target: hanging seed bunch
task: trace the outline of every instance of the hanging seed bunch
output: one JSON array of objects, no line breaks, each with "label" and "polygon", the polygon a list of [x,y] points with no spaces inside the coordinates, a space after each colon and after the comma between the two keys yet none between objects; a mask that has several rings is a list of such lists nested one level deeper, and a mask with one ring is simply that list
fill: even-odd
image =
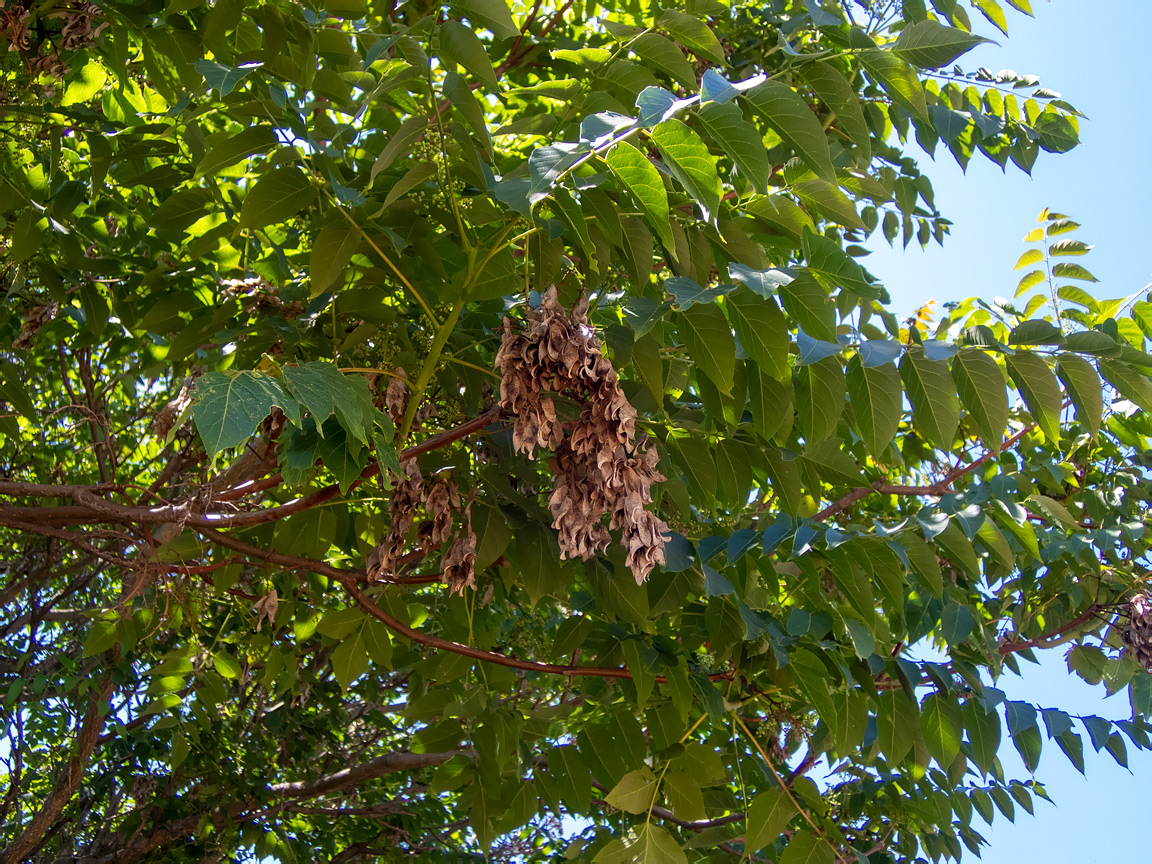
[{"label": "hanging seed bunch", "polygon": [[1152,598],[1147,594],[1141,593],[1134,595],[1129,604],[1129,623],[1121,635],[1125,651],[1145,668],[1152,672]]},{"label": "hanging seed bunch", "polygon": [[[417,538],[423,552],[430,552],[452,541],[442,558],[443,575],[452,593],[461,593],[465,587],[475,587],[476,536],[471,526],[470,505],[462,505],[458,489],[450,479],[439,477],[426,486],[415,459],[404,462],[404,476],[393,479],[390,503],[390,524],[388,533],[370,553],[366,562],[369,578],[382,580],[395,573],[401,564],[418,508],[422,507],[429,518],[417,531]],[[459,528],[453,533],[453,513],[458,514]]]},{"label": "hanging seed bunch", "polygon": [[59,308],[55,302],[49,304],[32,306],[28,311],[22,323],[21,332],[12,344],[13,349],[30,350],[33,346],[35,337],[43,327],[55,317]]},{"label": "hanging seed bunch", "polygon": [[[645,507],[652,502],[651,485],[665,479],[656,469],[659,457],[654,447],[636,439],[636,412],[623,393],[616,373],[587,321],[587,303],[582,301],[569,316],[559,302],[555,285],[546,294],[539,309],[526,312],[527,328],[517,331],[505,317],[503,341],[495,362],[501,373],[501,405],[516,416],[513,432],[514,449],[532,458],[536,447],[555,451],[550,464],[556,481],[549,502],[562,557],[589,559],[610,546],[610,530],[621,530],[627,563],[638,583],[644,582],[656,564],[663,564],[666,524]],[[562,394],[582,402],[583,409],[567,437],[549,393]]]}]

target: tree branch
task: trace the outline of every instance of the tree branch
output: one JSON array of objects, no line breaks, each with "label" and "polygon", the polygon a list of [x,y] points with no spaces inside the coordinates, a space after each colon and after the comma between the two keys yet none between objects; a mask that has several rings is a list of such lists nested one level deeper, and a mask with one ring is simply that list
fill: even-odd
[{"label": "tree branch", "polygon": [[442,764],[465,751],[453,751],[421,754],[406,752],[391,753],[350,768],[346,768],[329,775],[313,780],[288,782],[270,786],[270,791],[275,795],[296,800],[309,799],[357,785],[382,776],[403,771],[413,771]]},{"label": "tree branch", "polygon": [[37,812],[13,842],[0,855],[3,864],[16,864],[34,849],[42,836],[66,805],[81,782],[90,756],[95,747],[104,724],[103,708],[108,704],[113,687],[111,677],[107,677],[90,696],[86,710],[75,737],[72,754],[65,773],[57,782]]},{"label": "tree branch", "polygon": [[[530,672],[538,672],[575,677],[593,677],[623,679],[632,679],[632,674],[627,668],[608,668],[569,666],[523,660],[457,643],[415,630],[389,615],[381,609],[352,581],[342,580],[343,586],[361,608],[395,632],[419,644],[503,666]],[[710,673],[709,680],[730,680],[733,672]],[[662,675],[654,675],[656,683],[666,683],[667,679]]]},{"label": "tree branch", "polygon": [[1011,447],[1029,432],[1036,428],[1037,423],[1032,423],[1002,442],[998,448],[989,450],[972,462],[954,470],[941,480],[929,485],[915,486],[885,484],[878,481],[869,486],[852,490],[814,516],[814,521],[824,521],[843,511],[858,501],[873,493],[912,496],[927,496],[938,497],[949,493],[954,483]]},{"label": "tree branch", "polygon": [[[41,498],[67,498],[79,505],[53,508],[0,507],[0,513],[21,521],[54,524],[88,524],[102,522],[126,524],[175,524],[197,528],[217,528],[248,527],[272,522],[326,503],[342,494],[339,484],[334,484],[285,504],[252,512],[230,515],[192,513],[190,501],[155,508],[131,507],[107,500],[97,493],[115,488],[104,484],[93,486],[44,484],[5,480],[0,482],[0,496]],[[432,436],[420,443],[405,449],[399,455],[400,461],[406,461],[448,445],[492,424],[502,416],[503,410],[496,407],[465,423]],[[378,463],[372,462],[362,472],[354,487],[377,475],[380,470]],[[282,477],[276,476],[277,483],[282,482]]]},{"label": "tree branch", "polygon": [[998,651],[999,655],[1003,656],[1037,647],[1044,648],[1053,647],[1053,644],[1046,644],[1089,621],[1100,611],[1100,607],[1093,603],[1082,613],[1068,623],[1034,639],[1024,641],[1005,643],[999,646]]}]

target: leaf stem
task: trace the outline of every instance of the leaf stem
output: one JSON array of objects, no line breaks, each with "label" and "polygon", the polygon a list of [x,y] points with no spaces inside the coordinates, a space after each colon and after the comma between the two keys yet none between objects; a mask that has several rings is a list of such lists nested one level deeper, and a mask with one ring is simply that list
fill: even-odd
[{"label": "leaf stem", "polygon": [[447,319],[439,325],[426,359],[412,387],[397,439],[400,444],[407,440],[419,405],[426,388],[437,368],[439,359],[464,307],[464,300],[462,299],[455,303]]}]

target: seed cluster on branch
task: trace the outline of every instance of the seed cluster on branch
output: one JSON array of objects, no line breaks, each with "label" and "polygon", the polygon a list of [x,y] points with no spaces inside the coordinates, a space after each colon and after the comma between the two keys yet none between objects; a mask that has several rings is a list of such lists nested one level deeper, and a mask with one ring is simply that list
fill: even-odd
[{"label": "seed cluster on branch", "polygon": [[[636,412],[621,389],[617,374],[587,320],[587,301],[581,301],[568,316],[553,285],[545,295],[539,309],[526,311],[527,328],[519,329],[507,317],[496,364],[501,374],[501,406],[514,414],[513,443],[516,452],[525,452],[532,459],[536,447],[555,451],[550,464],[555,480],[549,503],[562,556],[587,560],[608,548],[612,530],[621,530],[627,564],[639,584],[646,580],[654,566],[664,563],[666,524],[645,507],[652,502],[652,484],[666,479],[656,470],[659,455],[646,437],[638,441],[635,426]],[[567,436],[550,393],[572,398],[583,407]]]},{"label": "seed cluster on branch", "polygon": [[[418,508],[423,507],[429,519],[417,529],[417,539],[425,552],[430,552],[450,541],[450,545],[442,557],[443,578],[453,593],[462,592],[465,587],[475,588],[475,569],[477,538],[471,524],[471,500],[463,504],[456,484],[449,478],[437,477],[427,486],[415,459],[405,461],[403,477],[393,478],[393,488],[389,503],[390,523],[388,532],[369,555],[366,563],[369,577],[377,580],[396,573],[405,552]],[[460,524],[453,533],[454,513]]]},{"label": "seed cluster on branch", "polygon": [[1152,597],[1141,592],[1132,598],[1129,605],[1129,623],[1121,635],[1126,652],[1146,669],[1152,672]]}]

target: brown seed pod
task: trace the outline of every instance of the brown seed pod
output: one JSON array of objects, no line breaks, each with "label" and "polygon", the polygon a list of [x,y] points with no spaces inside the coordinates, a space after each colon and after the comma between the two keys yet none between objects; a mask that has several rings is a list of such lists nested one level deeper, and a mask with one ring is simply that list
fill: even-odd
[{"label": "brown seed pod", "polygon": [[[546,294],[539,309],[526,312],[527,329],[517,332],[508,318],[504,322],[504,337],[495,362],[501,373],[501,405],[516,416],[512,439],[516,452],[525,452],[531,458],[536,447],[556,451],[550,465],[556,480],[549,501],[562,558],[590,558],[605,550],[612,540],[608,529],[621,530],[628,564],[638,583],[644,582],[655,565],[664,563],[666,523],[644,508],[652,502],[651,484],[666,479],[655,470],[658,458],[655,448],[636,440],[636,411],[624,394],[615,371],[587,321],[587,303],[580,303],[568,317],[553,286]],[[541,395],[552,391],[581,401],[584,408],[567,438],[552,399]],[[610,515],[609,525],[603,525],[604,515]]]}]

